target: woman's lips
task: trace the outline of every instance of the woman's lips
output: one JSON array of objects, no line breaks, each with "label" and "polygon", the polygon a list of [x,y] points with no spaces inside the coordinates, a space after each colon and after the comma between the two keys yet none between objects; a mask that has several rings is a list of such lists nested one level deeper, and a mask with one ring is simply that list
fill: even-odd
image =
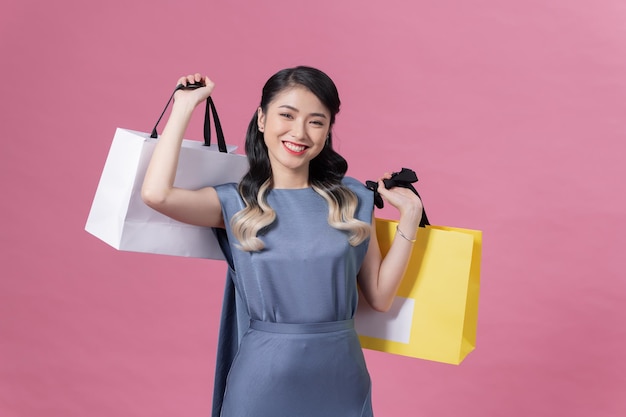
[{"label": "woman's lips", "polygon": [[286,150],[291,153],[296,155],[300,155],[304,153],[308,147],[308,146],[303,145],[294,143],[292,142],[284,141],[282,142]]}]

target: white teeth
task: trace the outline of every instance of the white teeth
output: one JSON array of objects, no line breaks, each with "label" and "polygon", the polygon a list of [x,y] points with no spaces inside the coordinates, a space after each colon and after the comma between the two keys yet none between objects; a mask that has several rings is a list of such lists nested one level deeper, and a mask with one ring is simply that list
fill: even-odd
[{"label": "white teeth", "polygon": [[295,152],[299,152],[303,151],[306,147],[304,146],[298,145],[288,142],[284,142],[285,146],[289,149]]}]

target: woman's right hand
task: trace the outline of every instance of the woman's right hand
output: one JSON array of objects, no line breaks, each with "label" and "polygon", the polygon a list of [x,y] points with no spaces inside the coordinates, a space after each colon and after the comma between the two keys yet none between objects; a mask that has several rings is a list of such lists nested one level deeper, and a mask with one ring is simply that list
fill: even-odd
[{"label": "woman's right hand", "polygon": [[187,90],[185,89],[177,90],[174,97],[176,102],[184,102],[194,107],[206,100],[211,94],[215,86],[214,82],[210,80],[208,76],[202,76],[199,72],[194,74],[181,77],[178,81],[177,85],[181,84],[184,86],[194,83],[200,83],[204,85],[203,87]]},{"label": "woman's right hand", "polygon": [[206,76],[197,73],[179,78],[178,83],[185,86],[191,83],[202,83],[203,87],[178,90],[174,94],[175,100],[171,113],[160,137],[157,142],[145,175],[142,187],[142,199],[150,207],[172,218],[185,223],[207,227],[224,227],[220,201],[214,188],[208,187],[197,190],[182,189],[174,186],[181,146],[186,129],[196,106],[207,99],[213,91],[214,83]]}]

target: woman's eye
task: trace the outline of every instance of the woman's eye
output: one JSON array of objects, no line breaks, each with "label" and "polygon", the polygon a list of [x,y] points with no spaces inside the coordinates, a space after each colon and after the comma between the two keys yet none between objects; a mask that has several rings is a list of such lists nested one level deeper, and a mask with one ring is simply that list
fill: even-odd
[{"label": "woman's eye", "polygon": [[291,119],[292,117],[292,115],[288,113],[280,113],[280,116]]},{"label": "woman's eye", "polygon": [[324,123],[323,122],[318,120],[314,120],[313,122],[312,120],[312,123],[318,126],[324,126]]}]

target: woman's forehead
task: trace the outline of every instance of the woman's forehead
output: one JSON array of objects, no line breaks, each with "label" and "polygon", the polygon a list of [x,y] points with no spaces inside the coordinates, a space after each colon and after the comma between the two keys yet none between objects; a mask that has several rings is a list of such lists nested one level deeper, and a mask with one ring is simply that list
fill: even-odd
[{"label": "woman's forehead", "polygon": [[270,107],[288,107],[296,111],[311,112],[330,114],[329,110],[324,105],[318,98],[318,97],[307,88],[300,85],[295,85],[284,89],[277,94],[270,103]]}]

